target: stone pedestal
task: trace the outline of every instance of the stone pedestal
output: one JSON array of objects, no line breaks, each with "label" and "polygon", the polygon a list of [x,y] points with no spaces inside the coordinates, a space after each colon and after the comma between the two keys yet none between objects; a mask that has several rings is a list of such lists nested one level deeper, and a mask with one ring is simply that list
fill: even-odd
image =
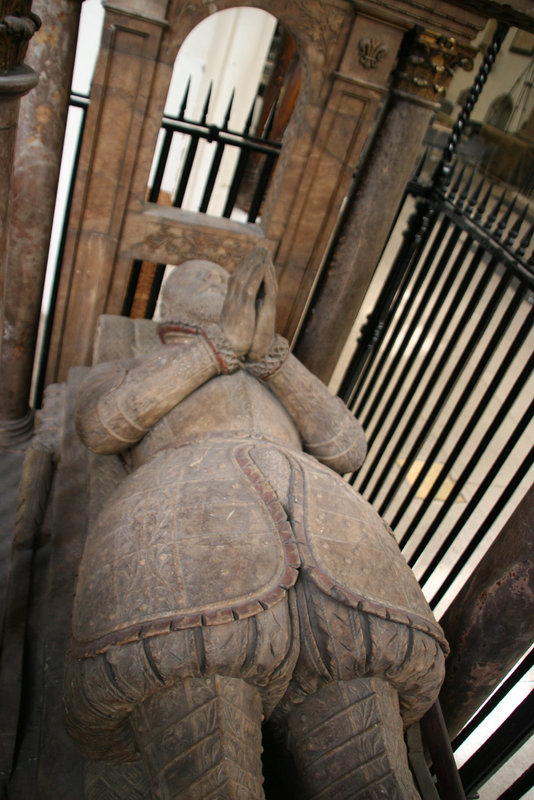
[{"label": "stone pedestal", "polygon": [[60,166],[81,0],[35,0],[34,9],[43,18],[43,30],[32,41],[27,58],[41,78],[37,88],[22,101],[18,121],[17,143],[14,155],[14,171],[11,189],[10,229],[4,291],[4,332],[1,350],[0,415],[0,444],[22,439],[31,433],[32,417],[28,407],[35,345]]}]

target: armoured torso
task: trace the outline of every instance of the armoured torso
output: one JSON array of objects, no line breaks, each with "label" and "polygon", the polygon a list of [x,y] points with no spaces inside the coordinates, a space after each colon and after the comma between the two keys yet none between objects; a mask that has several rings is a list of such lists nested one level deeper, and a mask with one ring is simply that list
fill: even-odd
[{"label": "armoured torso", "polygon": [[298,451],[302,449],[299,435],[293,422],[281,403],[265,386],[242,370],[230,375],[216,376],[199,388],[162,418],[131,451],[133,468],[143,465],[164,448],[207,436],[207,430],[210,436],[220,435],[242,437],[261,438]]}]

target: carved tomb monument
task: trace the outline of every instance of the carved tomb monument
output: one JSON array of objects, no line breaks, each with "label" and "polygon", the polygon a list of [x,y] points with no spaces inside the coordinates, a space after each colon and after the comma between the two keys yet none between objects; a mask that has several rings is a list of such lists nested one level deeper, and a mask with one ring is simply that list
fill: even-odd
[{"label": "carved tomb monument", "polygon": [[96,454],[90,473],[89,528],[78,575],[65,680],[65,717],[67,728],[87,758],[143,763],[151,784],[149,798],[262,798],[261,723],[269,717],[285,731],[305,798],[418,798],[408,766],[402,728],[420,718],[436,698],[443,678],[446,642],[387,525],[341,476],[359,467],[366,453],[363,432],[352,414],[289,352],[286,341],[274,333],[276,286],[274,267],[265,250],[255,250],[230,276],[220,265],[190,260],[175,270],[164,286],[159,321],[101,317],[93,365],[79,388],[76,426],[83,443]]}]

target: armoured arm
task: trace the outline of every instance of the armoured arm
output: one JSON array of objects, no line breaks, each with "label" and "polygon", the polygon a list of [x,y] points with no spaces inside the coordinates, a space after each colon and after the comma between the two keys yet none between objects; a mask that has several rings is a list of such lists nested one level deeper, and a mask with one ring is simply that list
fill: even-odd
[{"label": "armoured arm", "polygon": [[341,474],[354,471],[360,467],[365,457],[366,449],[365,437],[360,424],[339,398],[335,397],[320,380],[316,377],[296,358],[289,353],[279,368],[263,379],[265,383],[279,399],[295,422],[303,439],[305,450],[332,469]]},{"label": "armoured arm", "polygon": [[246,351],[245,368],[253,375],[262,380],[280,400],[296,424],[303,440],[304,448],[311,454],[334,470],[342,474],[356,470],[362,465],[366,451],[365,438],[361,426],[339,398],[334,397],[323,383],[313,375],[295,357],[288,353],[288,341],[274,334],[277,289],[274,267],[269,256],[265,252],[262,283],[255,296],[243,298],[243,305],[255,311],[255,324],[251,345]]},{"label": "armoured arm", "polygon": [[197,334],[176,344],[163,345],[159,351],[130,361],[101,363],[92,369],[80,387],[76,411],[76,428],[81,439],[93,452],[105,454],[122,452],[140,440],[153,425],[188,395],[212,377],[223,371],[222,363],[206,337]]}]

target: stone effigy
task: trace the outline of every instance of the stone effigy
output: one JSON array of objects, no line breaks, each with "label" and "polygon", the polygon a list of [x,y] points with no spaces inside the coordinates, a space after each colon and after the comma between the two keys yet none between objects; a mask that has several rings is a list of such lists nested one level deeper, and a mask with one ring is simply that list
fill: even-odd
[{"label": "stone effigy", "polygon": [[78,578],[65,680],[65,720],[70,733],[88,759],[142,760],[150,776],[153,798],[262,797],[261,720],[271,718],[285,729],[304,797],[341,798],[361,797],[418,798],[406,759],[402,727],[418,719],[436,699],[443,677],[446,642],[386,523],[340,476],[359,467],[366,453],[363,432],[351,413],[289,352],[286,340],[274,335],[276,281],[271,258],[261,249],[247,258],[229,279],[225,269],[209,262],[187,262],[175,270],[164,286],[160,322],[104,318],[100,336],[107,339],[105,362],[94,365],[81,385],[76,413],[77,433],[96,456],[90,487],[93,509]]}]

